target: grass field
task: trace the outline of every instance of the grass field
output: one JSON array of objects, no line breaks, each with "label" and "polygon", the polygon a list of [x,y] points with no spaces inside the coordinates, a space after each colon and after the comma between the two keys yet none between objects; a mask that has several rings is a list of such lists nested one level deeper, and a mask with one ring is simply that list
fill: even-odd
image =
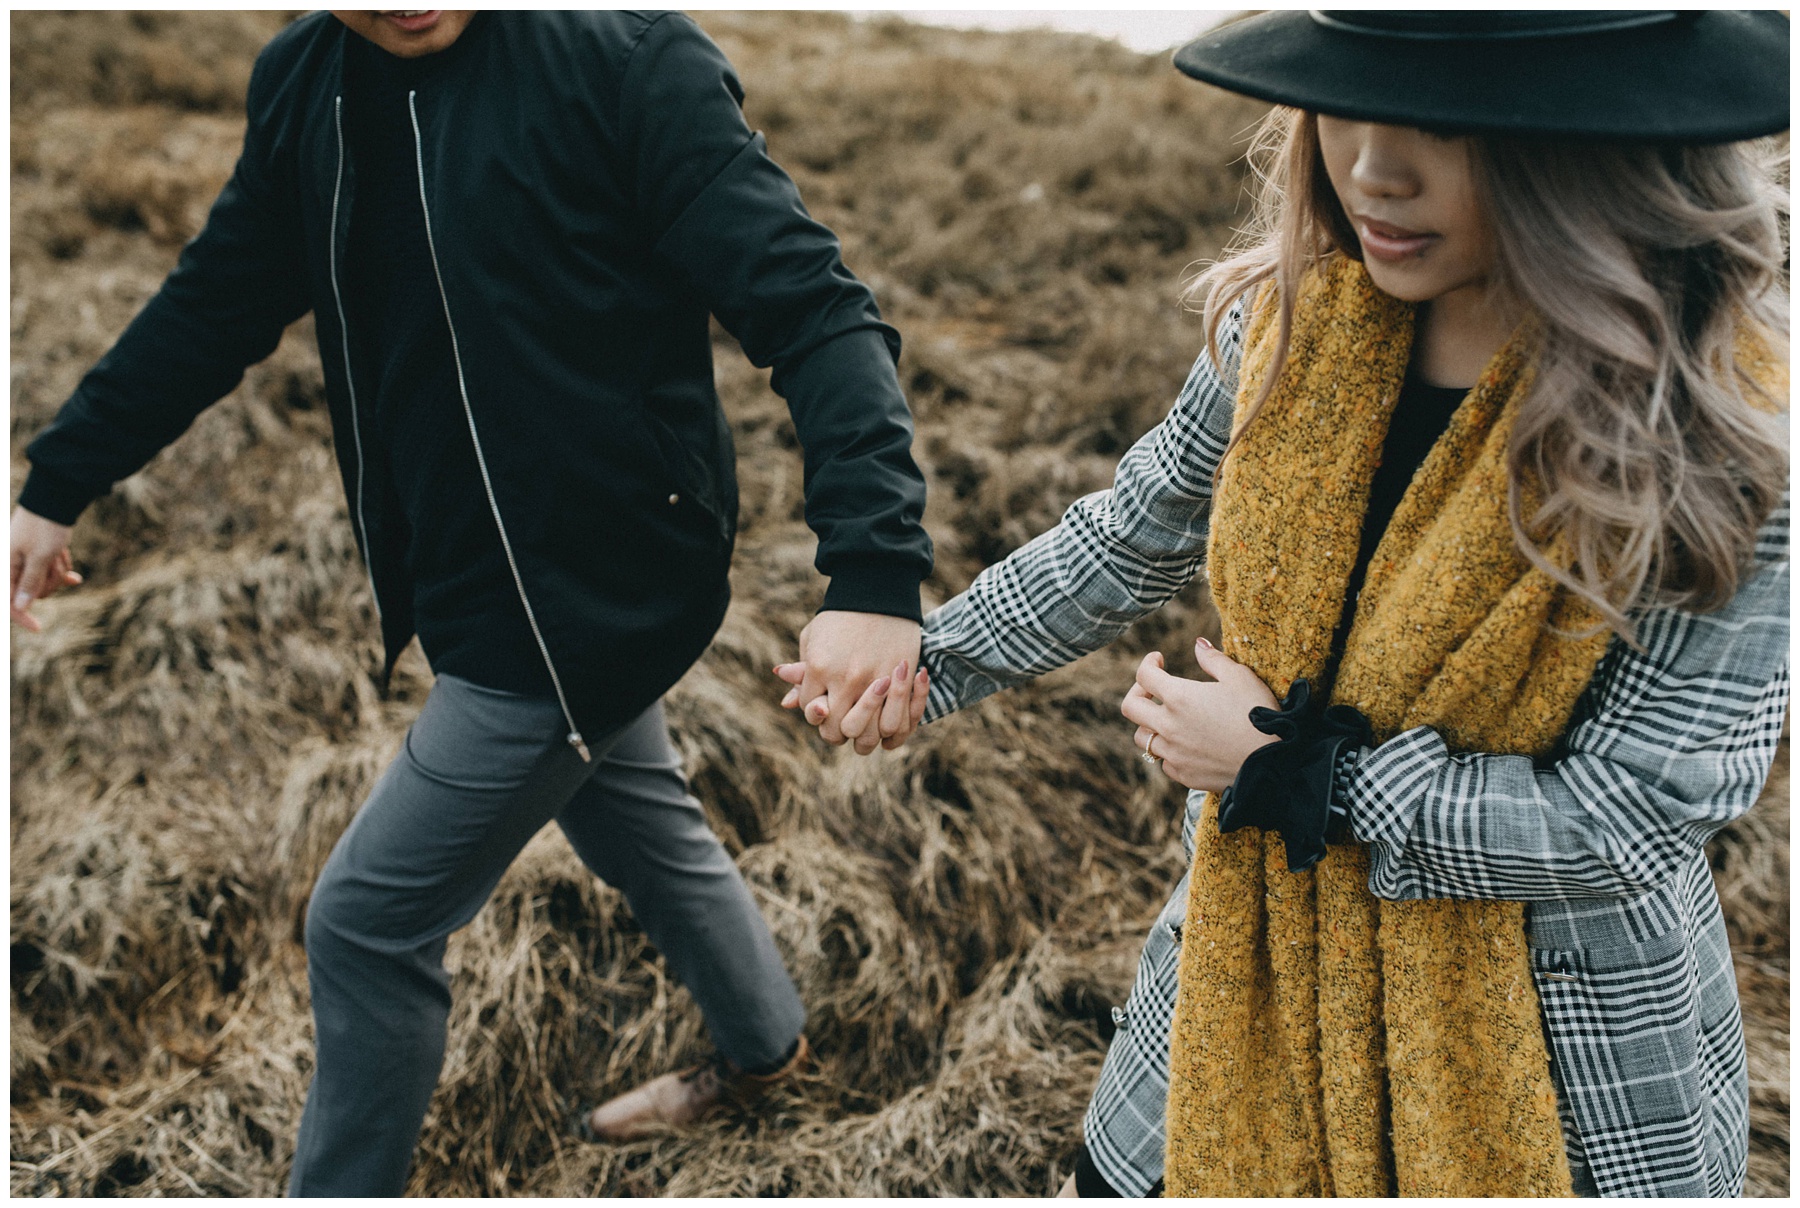
[{"label": "grass field", "polygon": [[[588,876],[554,830],[535,839],[449,954],[456,1000],[445,1067],[410,1186],[416,1194],[1048,1194],[1063,1179],[1102,1054],[1105,1009],[1125,996],[1142,934],[1181,871],[1177,790],[1138,761],[1117,705],[1143,652],[1160,647],[1179,672],[1196,632],[1218,636],[1203,584],[1078,665],[929,728],[906,750],[865,760],[821,746],[778,705],[769,665],[786,658],[823,591],[801,515],[800,464],[784,405],[720,332],[718,381],[739,449],[743,502],[734,604],[716,644],[668,699],[670,723],[698,790],[759,900],[808,1004],[819,1070],[764,1119],[726,1118],[688,1134],[612,1149],[569,1137],[571,1111],[702,1052],[700,1021],[614,893]],[[12,635],[12,1191],[16,1194],[276,1194],[283,1187],[312,1060],[299,915],[323,858],[424,700],[431,675],[414,649],[385,698],[374,690],[380,646],[337,475],[309,321],[180,441],[88,512],[73,546],[88,585],[39,606],[46,633]],[[1183,79],[1165,61],[1073,35],[955,32],[820,13],[700,15],[744,76],[748,114],[907,340],[901,375],[915,409],[938,562],[926,594],[940,602],[1110,478],[1118,456],[1166,411],[1203,339],[1176,296],[1192,263],[1215,255],[1242,213],[1241,138],[1260,108]],[[283,13],[12,14],[12,488],[24,481],[23,448],[159,283],[232,167],[250,62]],[[1713,847],[1745,1001],[1753,1095],[1752,1194],[1788,1191],[1788,787],[1785,745],[1765,799]]]}]

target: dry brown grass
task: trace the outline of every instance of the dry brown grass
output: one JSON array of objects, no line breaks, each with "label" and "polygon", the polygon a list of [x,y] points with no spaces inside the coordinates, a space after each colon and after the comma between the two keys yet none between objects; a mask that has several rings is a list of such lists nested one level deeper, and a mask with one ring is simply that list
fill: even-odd
[{"label": "dry brown grass", "polygon": [[[739,445],[745,499],[735,603],[717,643],[668,700],[673,731],[716,824],[745,871],[808,1002],[821,1068],[773,1113],[618,1149],[583,1145],[563,1132],[570,1109],[694,1055],[704,1044],[695,1007],[664,973],[617,894],[593,881],[552,831],[533,842],[450,953],[456,999],[448,1056],[410,1189],[432,1194],[1045,1194],[1061,1182],[1103,1049],[1095,1020],[1128,986],[1138,941],[1180,867],[1176,794],[1143,771],[1115,709],[1137,655],[1216,624],[1198,586],[1105,652],[867,762],[820,747],[777,706],[769,674],[819,599],[786,410],[721,336],[720,385]],[[12,1190],[17,1194],[273,1194],[282,1188],[311,1061],[297,914],[325,854],[421,704],[431,678],[414,652],[381,700],[372,610],[331,459],[317,358],[305,323],[235,393],[82,522],[74,549],[90,585],[42,606],[47,634],[12,639]],[[1165,410],[1201,339],[1173,299],[1185,265],[1220,246],[1241,191],[1233,144],[1256,108],[1180,79],[1165,63],[1077,37],[951,33],[822,13],[703,15],[748,82],[750,114],[902,331],[939,560],[927,594],[941,600],[1108,478],[1118,454]],[[14,14],[13,19],[13,487],[23,480],[22,448],[160,280],[231,166],[250,58],[283,14]],[[1755,1097],[1754,1191],[1787,1190],[1787,789],[1785,761],[1762,804],[1718,842],[1714,858],[1741,960]]]}]

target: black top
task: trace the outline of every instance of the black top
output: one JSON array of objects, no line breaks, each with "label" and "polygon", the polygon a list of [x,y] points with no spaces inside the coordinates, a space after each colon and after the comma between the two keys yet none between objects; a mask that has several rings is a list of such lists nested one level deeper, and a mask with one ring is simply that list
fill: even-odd
[{"label": "black top", "polygon": [[350,223],[344,275],[350,350],[366,394],[359,397],[365,455],[385,471],[377,476],[392,494],[387,511],[395,519],[389,538],[410,573],[416,632],[434,672],[457,675],[486,687],[547,696],[555,693],[511,573],[484,485],[458,387],[450,331],[435,277],[420,191],[408,94],[453,64],[483,32],[476,19],[449,52],[409,59],[398,58],[359,36],[346,41],[344,84],[344,129],[357,176],[356,206]]},{"label": "black top", "polygon": [[1405,381],[1391,417],[1380,462],[1372,480],[1357,562],[1350,578],[1346,601],[1353,605],[1363,584],[1369,563],[1402,498],[1427,455],[1447,429],[1452,416],[1469,393],[1468,388],[1435,386],[1411,376]]},{"label": "black top", "polygon": [[1410,483],[1433,446],[1445,432],[1454,413],[1470,392],[1465,388],[1435,386],[1409,375],[1395,405],[1384,441],[1382,458],[1372,479],[1368,505],[1365,514],[1358,557],[1348,581],[1343,614],[1333,641],[1332,667],[1341,654],[1372,557]]}]

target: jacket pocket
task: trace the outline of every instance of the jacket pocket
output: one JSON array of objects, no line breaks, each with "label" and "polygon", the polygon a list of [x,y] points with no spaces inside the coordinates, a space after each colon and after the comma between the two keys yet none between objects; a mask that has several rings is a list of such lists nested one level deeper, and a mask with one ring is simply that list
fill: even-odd
[{"label": "jacket pocket", "polygon": [[[1709,1111],[1709,1071],[1700,1056],[1701,1032],[1695,970],[1684,930],[1674,929],[1640,943],[1569,950],[1532,949],[1531,960],[1556,1082],[1567,1124],[1573,1124],[1579,1150],[1599,1194],[1606,1196],[1705,1196],[1708,1192],[1705,1170],[1721,1163]],[[1653,1142],[1656,1161],[1646,1160],[1646,1144]]]},{"label": "jacket pocket", "polygon": [[676,508],[690,507],[704,514],[722,541],[729,542],[733,535],[731,523],[726,514],[717,474],[695,450],[647,407],[641,410],[643,422],[658,456],[664,476],[671,488],[670,505]]}]

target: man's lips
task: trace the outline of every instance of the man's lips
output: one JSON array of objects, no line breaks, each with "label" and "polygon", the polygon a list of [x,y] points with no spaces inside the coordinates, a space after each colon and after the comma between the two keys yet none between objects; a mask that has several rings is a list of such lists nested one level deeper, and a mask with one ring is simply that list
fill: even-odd
[{"label": "man's lips", "polygon": [[1384,261],[1400,261],[1419,255],[1439,237],[1433,233],[1413,231],[1365,217],[1359,216],[1353,220],[1365,254]]},{"label": "man's lips", "polygon": [[409,33],[423,32],[434,26],[442,15],[442,10],[382,10],[379,15]]}]

